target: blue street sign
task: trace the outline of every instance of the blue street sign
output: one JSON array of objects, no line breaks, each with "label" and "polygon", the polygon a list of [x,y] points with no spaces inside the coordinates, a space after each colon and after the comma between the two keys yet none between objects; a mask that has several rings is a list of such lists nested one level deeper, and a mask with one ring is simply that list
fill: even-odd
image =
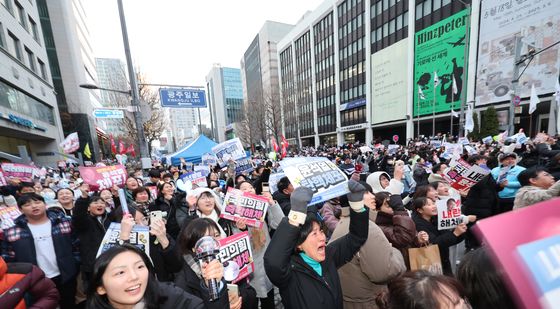
[{"label": "blue street sign", "polygon": [[93,113],[94,118],[115,119],[120,119],[124,118],[124,111],[119,109],[95,109]]},{"label": "blue street sign", "polygon": [[160,99],[162,107],[181,108],[206,108],[205,90],[201,89],[173,88],[172,88],[160,88]]}]

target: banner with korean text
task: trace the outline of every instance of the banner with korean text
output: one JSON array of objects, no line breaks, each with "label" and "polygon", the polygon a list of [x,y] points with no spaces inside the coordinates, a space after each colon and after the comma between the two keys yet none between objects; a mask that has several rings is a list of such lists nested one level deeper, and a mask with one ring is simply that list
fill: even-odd
[{"label": "banner with korean text", "polygon": [[114,166],[94,167],[79,167],[80,174],[85,183],[89,185],[91,191],[99,191],[105,189],[110,189],[115,185],[121,187],[125,185],[127,177],[126,168],[122,165],[112,165]]},{"label": "banner with korean text", "polygon": [[247,157],[244,149],[239,138],[235,138],[219,144],[213,147],[212,151],[215,155],[218,163],[221,167],[225,167],[228,163],[229,160],[236,160],[241,159]]},{"label": "banner with korean text", "polygon": [[239,273],[236,279],[233,280],[233,284],[249,276],[254,270],[254,264],[249,236],[248,232],[242,232],[220,240],[219,239],[220,249],[218,257],[221,263],[230,262],[235,262],[239,267]]},{"label": "banner with korean text", "polygon": [[37,176],[37,177],[41,175],[41,170],[37,167],[23,164],[13,163],[2,163],[1,166],[3,173],[4,178],[9,179],[18,179],[25,182],[33,182],[34,177]]},{"label": "banner with korean text", "polygon": [[444,172],[443,176],[450,184],[454,188],[460,191],[467,190],[479,181],[491,172],[477,165],[472,165],[472,166],[462,159],[458,159],[454,158],[450,163],[448,168]]},{"label": "banner with korean text", "polygon": [[[150,247],[149,244],[149,227],[140,225],[134,225],[130,234],[130,244],[137,247],[146,253],[149,258]],[[118,245],[118,242],[120,234],[121,225],[120,223],[112,222],[106,232],[99,248],[98,249],[96,256],[97,257],[110,248]]]},{"label": "banner with korean text", "polygon": [[269,204],[268,200],[265,197],[253,194],[236,189],[230,187],[224,199],[222,211],[219,217],[234,221],[242,218],[247,220],[247,225],[259,228],[263,225]]},{"label": "banner with korean text", "polygon": [[336,164],[323,157],[297,158],[288,161],[291,163],[283,165],[284,172],[289,179],[294,188],[301,186],[309,188],[315,192],[309,205],[317,204],[348,193],[349,192],[347,183],[348,179],[345,173],[338,168]]}]

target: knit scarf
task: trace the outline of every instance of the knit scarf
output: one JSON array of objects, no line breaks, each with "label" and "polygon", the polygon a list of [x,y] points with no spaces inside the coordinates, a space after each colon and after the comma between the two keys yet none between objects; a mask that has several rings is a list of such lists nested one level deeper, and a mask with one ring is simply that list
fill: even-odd
[{"label": "knit scarf", "polygon": [[221,238],[226,238],[227,236],[225,232],[218,222],[219,221],[219,217],[218,214],[215,209],[214,209],[210,215],[206,215],[202,213],[198,210],[196,211],[199,218],[208,218],[214,221],[217,225],[220,230]]},{"label": "knit scarf", "polygon": [[192,255],[188,254],[187,254],[183,256],[183,257],[188,266],[190,267],[200,280],[202,277],[202,273],[200,265],[194,258]]}]

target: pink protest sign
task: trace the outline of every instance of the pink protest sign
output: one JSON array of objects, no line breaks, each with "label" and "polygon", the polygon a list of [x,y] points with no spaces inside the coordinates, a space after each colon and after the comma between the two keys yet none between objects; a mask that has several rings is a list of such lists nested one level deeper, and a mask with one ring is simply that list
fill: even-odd
[{"label": "pink protest sign", "polygon": [[[542,308],[539,299],[543,297],[530,270],[525,264],[519,250],[525,245],[556,235],[560,235],[560,209],[558,205],[560,198],[551,200],[482,220],[474,224],[475,232],[491,250],[496,260],[502,267],[508,284],[521,307],[526,308]],[[543,263],[537,266],[544,268]]]},{"label": "pink protest sign", "polygon": [[236,189],[229,188],[224,200],[223,207],[220,217],[230,220],[236,221],[242,218],[247,219],[247,225],[259,228],[262,227],[268,207],[268,200],[264,197],[253,194]]},{"label": "pink protest sign", "polygon": [[95,191],[99,191],[105,189],[110,189],[115,185],[121,187],[125,185],[127,177],[126,168],[122,165],[112,165],[114,166],[94,167],[79,167],[80,174],[85,183],[89,184],[90,190]]},{"label": "pink protest sign", "polygon": [[29,182],[33,181],[34,176],[38,176],[41,174],[41,170],[37,167],[23,164],[11,163],[2,163],[1,168],[3,172],[3,176],[7,179],[18,179],[22,181]]},{"label": "pink protest sign", "polygon": [[236,279],[233,280],[233,283],[237,282],[251,274],[254,270],[254,264],[248,232],[242,232],[220,240],[220,246],[219,259],[222,263],[230,261],[236,263],[239,267],[239,274]]}]

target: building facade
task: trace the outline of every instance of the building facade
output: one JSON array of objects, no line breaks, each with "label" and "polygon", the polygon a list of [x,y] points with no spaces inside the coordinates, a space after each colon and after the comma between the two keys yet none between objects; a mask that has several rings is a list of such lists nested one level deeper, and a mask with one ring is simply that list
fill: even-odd
[{"label": "building facade", "polygon": [[[460,118],[451,117],[455,112],[463,115],[469,105],[478,114],[490,105],[495,106],[498,111],[501,130],[507,129],[509,117],[514,117],[515,132],[520,128],[533,133],[545,130],[554,134],[559,112],[550,102],[560,62],[559,46],[546,47],[560,40],[559,32],[554,30],[560,22],[560,3],[543,1],[524,5],[519,1],[503,3],[497,0],[472,1],[430,0],[328,0],[302,19],[278,44],[281,93],[284,123],[283,132],[289,140],[298,140],[300,145],[340,144],[359,141],[390,140],[396,134],[400,141],[420,135],[431,135],[438,132],[458,135]],[[537,50],[547,48],[520,78],[518,85],[512,85],[516,36],[520,37],[520,52],[517,56],[526,54],[531,46]],[[535,113],[528,115],[528,101],[531,85],[535,85],[541,101]],[[520,103],[512,116],[508,111],[512,98],[518,94]]]},{"label": "building facade", "polygon": [[56,93],[62,127],[65,135],[74,132],[78,132],[80,143],[80,152],[89,143],[93,161],[100,160],[100,153],[98,141],[98,132],[93,115],[93,109],[102,107],[99,92],[80,88],[81,84],[97,84],[97,77],[94,58],[89,35],[87,16],[81,0],[62,0],[58,1],[36,0],[43,32],[43,36],[51,69],[50,71]]},{"label": "building facade", "polygon": [[269,140],[269,136],[281,134],[282,126],[282,117],[280,92],[278,50],[277,46],[279,41],[284,37],[292,30],[294,26],[287,24],[271,21],[266,21],[245,52],[241,60],[241,74],[243,93],[243,98],[247,109],[258,119],[266,119],[264,124],[259,125],[253,120],[249,130],[254,129],[251,135],[252,143],[258,143]]},{"label": "building facade", "polygon": [[170,120],[170,134],[173,140],[168,140],[168,144],[175,150],[180,148],[186,144],[189,141],[193,139],[197,136],[198,128],[198,117],[195,109],[191,108],[164,108],[165,112],[165,117]]},{"label": "building facade", "polygon": [[[97,78],[99,87],[124,91],[126,91],[130,88],[127,77],[126,69],[122,60],[113,58],[95,58]],[[122,108],[126,114],[127,110],[125,108],[131,104],[131,96],[121,93],[109,91],[100,91],[100,102],[103,107],[108,108]],[[97,126],[106,132],[111,132],[114,136],[126,135],[126,131],[124,127],[122,119],[96,119]]]},{"label": "building facade", "polygon": [[211,118],[212,129],[215,140],[221,142],[233,138],[236,136],[234,123],[241,121],[243,117],[243,89],[241,79],[241,69],[223,67],[215,64],[206,77],[207,88]]},{"label": "building facade", "polygon": [[[24,146],[32,161],[39,166],[44,165],[55,166],[57,160],[64,159],[58,153],[59,144],[63,138],[55,93],[49,65],[49,61],[45,47],[46,43],[41,35],[43,31],[35,1],[1,0],[0,7],[0,153],[19,156],[18,146]],[[0,161],[7,159],[0,154]]]}]

